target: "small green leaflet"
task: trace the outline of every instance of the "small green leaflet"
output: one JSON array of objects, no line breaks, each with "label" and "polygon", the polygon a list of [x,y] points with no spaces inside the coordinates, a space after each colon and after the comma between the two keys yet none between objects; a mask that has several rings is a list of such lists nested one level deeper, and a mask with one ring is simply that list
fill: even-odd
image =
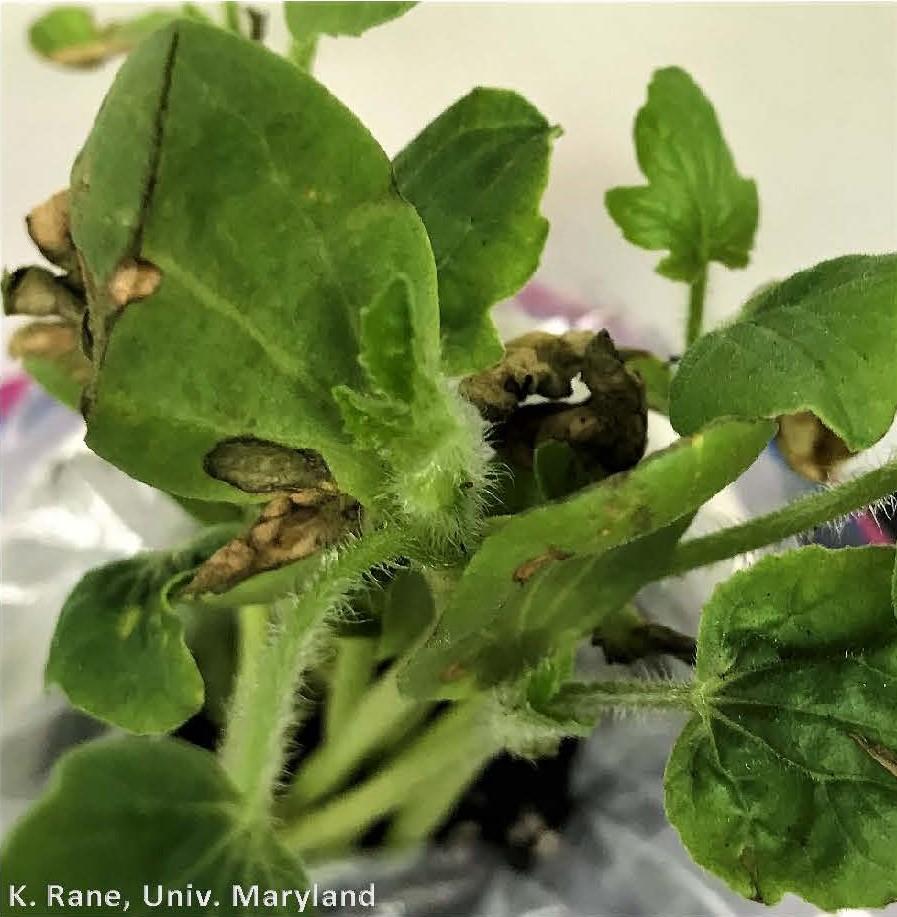
[{"label": "small green leaflet", "polygon": [[627,367],[636,371],[644,382],[646,399],[648,408],[668,416],[669,412],[670,387],[672,374],[670,363],[663,360],[654,355],[644,351],[631,351],[623,353],[625,363]]},{"label": "small green leaflet", "polygon": [[538,208],[547,182],[552,143],[559,133],[531,104],[514,92],[480,87],[458,101],[433,121],[398,155],[393,163],[401,194],[415,206],[424,222],[434,250],[437,266],[444,363],[449,375],[461,375],[481,370],[497,362],[504,351],[488,313],[491,305],[516,293],[536,270],[549,227]]},{"label": "small green leaflet", "polygon": [[[72,174],[72,231],[87,270],[97,376],[88,398],[88,446],[129,474],[175,494],[212,501],[249,502],[259,499],[207,474],[205,461],[220,442],[250,439],[286,449],[313,450],[325,460],[340,488],[371,506],[393,485],[403,493],[406,472],[425,489],[431,483],[419,466],[445,471],[433,488],[456,492],[475,441],[464,404],[441,383],[436,269],[426,232],[416,212],[397,192],[388,158],[363,126],[315,80],[266,50],[218,29],[183,20],[146,40],[122,66]],[[121,263],[130,257],[155,266],[161,274],[156,288],[144,298],[119,306],[112,295]],[[408,379],[428,380],[411,405],[398,399],[374,351],[400,343]],[[404,339],[396,343],[391,304],[402,297]],[[432,453],[445,447],[454,450],[450,460]],[[330,389],[341,381],[339,398]]]},{"label": "small green leaflet", "polygon": [[705,335],[687,351],[672,381],[670,420],[677,431],[686,435],[719,416],[769,417],[809,410],[844,440],[853,451],[871,446],[886,433],[897,411],[897,373],[893,364],[897,346],[897,254],[873,256],[851,255],[824,262],[761,291],[747,303],[735,322]]},{"label": "small green leaflet", "polygon": [[310,70],[317,50],[320,35],[339,36],[359,36],[369,29],[399,17],[417,4],[413,2],[366,2],[366,0],[318,2],[311,0],[298,0],[298,2],[285,2],[284,6],[287,25],[292,37],[289,57],[301,69]]},{"label": "small green leaflet", "polygon": [[696,713],[686,726],[671,755],[665,778],[667,813],[694,859],[747,897],[771,905],[792,891],[826,911],[847,907],[880,907],[897,899],[894,841],[897,831],[897,626],[890,598],[893,548],[831,550],[810,547],[764,559],[719,587],[704,610],[701,623],[693,701]]},{"label": "small green leaflet", "polygon": [[[47,792],[10,833],[2,850],[3,900],[8,902],[11,889],[26,884],[25,897],[40,903],[40,916],[73,911],[47,900],[47,886],[52,883],[68,890],[115,889],[130,903],[129,914],[140,917],[172,911],[145,903],[144,886],[153,900],[158,891],[193,889],[193,901],[176,911],[185,915],[245,915],[261,913],[260,906],[245,907],[233,899],[235,886],[249,892],[251,888],[305,891],[309,885],[301,864],[281,846],[270,827],[245,820],[242,800],[214,757],[208,752],[175,740],[126,737],[96,741],[70,751],[54,769]],[[297,914],[299,906],[295,898],[284,906],[265,906],[265,915]],[[86,914],[110,914],[113,910],[86,906],[73,909]],[[196,892],[210,892],[209,900],[198,901]]]},{"label": "small green leaflet", "polygon": [[196,566],[234,535],[234,526],[226,525],[208,529],[193,544],[179,551],[145,553],[92,570],[81,579],[67,598],[56,626],[46,670],[46,682],[58,684],[75,706],[102,720],[138,734],[163,733],[176,728],[202,707],[204,694],[202,677],[184,639],[183,622],[168,605],[167,584],[177,575]]},{"label": "small green leaflet", "polygon": [[[532,509],[509,519],[497,532],[487,537],[469,563],[431,637],[410,662],[401,679],[402,690],[413,696],[433,696],[442,693],[451,683],[471,674],[464,666],[472,647],[478,651],[481,640],[488,644],[490,629],[497,626],[530,585],[547,576],[567,578],[565,573],[553,571],[566,565],[589,570],[588,557],[602,554],[664,528],[685,517],[747,469],[769,441],[775,427],[769,423],[736,422],[713,424],[690,440],[684,440],[642,462],[630,472],[618,474],[573,494],[567,499]],[[546,635],[521,624],[522,640],[545,639]],[[483,664],[488,669],[498,669],[494,658]],[[619,604],[631,597],[628,587]],[[559,580],[552,588],[562,588]]]},{"label": "small green leaflet", "polygon": [[91,10],[83,6],[61,6],[53,9],[34,22],[28,31],[32,48],[39,54],[55,63],[74,68],[89,68],[97,66],[114,56],[128,52],[142,39],[159,28],[165,26],[184,13],[177,8],[172,12],[150,12],[125,21],[110,23],[102,27],[98,25]]},{"label": "small green leaflet", "polygon": [[758,199],[755,181],[739,176],[711,104],[686,71],[673,67],[656,71],[648,90],[648,99],[636,117],[634,133],[638,163],[649,184],[644,186],[615,188],[607,192],[605,200],[608,211],[629,242],[650,250],[668,250],[669,254],[658,264],[657,271],[670,279],[694,283],[714,260],[734,269],[747,265],[758,221]]},{"label": "small green leaflet", "polygon": [[415,2],[344,2],[337,0],[330,2],[315,2],[311,0],[298,0],[298,2],[284,2],[287,26],[294,37],[301,40],[318,35],[343,36],[359,36],[369,29],[399,17],[416,5]]}]

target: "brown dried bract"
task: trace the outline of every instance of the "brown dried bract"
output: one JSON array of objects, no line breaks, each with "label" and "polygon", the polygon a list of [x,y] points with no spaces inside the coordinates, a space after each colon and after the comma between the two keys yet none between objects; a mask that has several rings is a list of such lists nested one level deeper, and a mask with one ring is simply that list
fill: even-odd
[{"label": "brown dried bract", "polygon": [[11,356],[16,359],[40,358],[55,363],[61,371],[79,386],[86,385],[92,374],[90,361],[80,351],[78,330],[73,326],[62,322],[33,322],[16,330],[10,340],[8,349]]},{"label": "brown dried bract", "polygon": [[828,481],[832,473],[839,464],[854,454],[839,437],[810,412],[801,412],[789,415],[779,417],[779,431],[777,435],[777,444],[782,454],[791,468],[810,480],[823,483]]},{"label": "brown dried bract", "polygon": [[294,449],[251,437],[241,437],[220,442],[205,456],[204,467],[208,474],[248,493],[302,492],[310,489],[336,493],[330,472],[322,456],[317,451],[306,449]]},{"label": "brown dried bract", "polygon": [[572,380],[581,371],[584,352],[592,332],[570,332],[559,336],[541,332],[531,332],[508,343],[503,358],[496,366],[462,380],[460,388],[462,395],[477,407],[485,418],[492,421],[502,420],[515,411],[521,402],[534,393],[554,400],[572,395]]},{"label": "brown dried bract", "polygon": [[129,258],[121,262],[109,282],[109,294],[116,305],[123,307],[130,303],[150,296],[158,287],[163,277],[159,268],[150,262],[141,259]]},{"label": "brown dried bract", "polygon": [[359,531],[361,508],[356,501],[346,495],[318,489],[308,489],[288,494],[278,495],[266,505],[259,517],[246,534],[229,542],[212,555],[197,571],[185,591],[190,594],[225,591],[245,579],[260,572],[277,568],[304,558]]},{"label": "brown dried bract", "polygon": [[37,317],[59,317],[74,324],[80,324],[86,305],[79,291],[71,287],[65,278],[56,275],[42,267],[32,266],[16,270],[4,279],[3,288],[4,309],[7,314],[26,315]]},{"label": "brown dried bract", "polygon": [[70,197],[68,188],[51,196],[48,200],[34,208],[26,218],[26,225],[30,236],[43,255],[52,263],[68,271],[78,274],[79,268],[75,247],[71,234],[70,217]]},{"label": "brown dried bract", "polygon": [[[647,435],[647,408],[644,385],[638,374],[628,369],[607,332],[576,331],[557,336],[538,331],[510,342],[505,356],[497,366],[462,381],[461,391],[494,425],[494,445],[501,456],[514,466],[531,468],[535,449],[548,440],[564,441],[574,448],[586,468],[598,476],[627,469],[637,464],[644,452]],[[579,405],[559,400],[572,395],[572,380],[579,374],[591,395]],[[553,400],[541,404],[525,405],[521,402],[534,393]]]}]

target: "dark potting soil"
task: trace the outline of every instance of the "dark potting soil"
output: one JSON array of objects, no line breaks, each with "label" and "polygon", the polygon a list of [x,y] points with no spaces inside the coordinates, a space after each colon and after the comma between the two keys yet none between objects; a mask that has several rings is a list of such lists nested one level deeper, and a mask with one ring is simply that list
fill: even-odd
[{"label": "dark potting soil", "polygon": [[[571,771],[581,739],[566,739],[561,743],[557,756],[531,761],[503,754],[493,759],[466,792],[435,836],[435,843],[446,845],[477,839],[496,850],[511,867],[519,871],[528,871],[542,856],[549,855],[556,845],[557,835],[571,815],[573,804],[570,788]],[[202,712],[189,720],[175,733],[177,737],[213,751],[221,733],[214,722]],[[298,750],[313,748],[321,739],[321,717],[316,715],[309,718],[300,730],[295,746]],[[381,842],[389,826],[388,819],[375,824],[361,840],[362,848],[373,849]],[[292,774],[302,753],[287,762],[286,775]]]}]

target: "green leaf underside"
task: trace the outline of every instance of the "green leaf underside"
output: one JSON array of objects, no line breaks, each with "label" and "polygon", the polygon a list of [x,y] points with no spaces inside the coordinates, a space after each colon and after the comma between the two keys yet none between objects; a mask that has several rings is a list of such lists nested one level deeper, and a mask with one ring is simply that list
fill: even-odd
[{"label": "green leaf underside", "polygon": [[669,254],[658,264],[658,272],[671,279],[693,283],[713,260],[735,269],[747,265],[758,221],[758,197],[754,181],[739,176],[711,104],[686,71],[673,67],[656,71],[650,85],[646,104],[638,111],[634,133],[639,167],[650,183],[644,186],[615,188],[606,193],[606,207],[628,241],[650,250],[668,250]]},{"label": "green leaf underside", "polygon": [[[270,827],[245,822],[240,798],[214,757],[204,750],[170,739],[155,740],[127,737],[92,742],[68,753],[54,770],[47,792],[11,832],[2,853],[4,886],[28,884],[25,897],[35,897],[41,915],[68,912],[72,909],[47,906],[45,898],[48,883],[59,884],[66,889],[116,889],[130,902],[129,913],[137,917],[169,911],[144,905],[143,887],[185,890],[189,882],[194,889],[211,890],[216,905],[176,907],[178,914],[258,914],[260,909],[232,906],[232,886],[304,890],[308,884],[301,865],[278,843]],[[264,907],[265,914],[295,914],[299,908],[295,900],[283,907]],[[120,914],[120,909],[79,907],[78,914]]]},{"label": "green leaf underside", "polygon": [[454,376],[477,371],[496,363],[502,354],[502,345],[488,313],[491,306],[517,292],[537,268],[549,225],[538,209],[546,185],[552,143],[557,132],[535,108],[514,92],[479,87],[438,116],[395,158],[394,167],[400,191],[417,209],[429,233],[437,264],[445,371]]},{"label": "green leaf underside", "polygon": [[330,2],[315,2],[311,0],[301,0],[301,2],[288,2],[284,3],[287,26],[295,39],[301,41],[315,35],[346,36],[359,36],[369,29],[399,17],[416,5],[416,2],[368,2],[364,0],[357,2],[341,2],[337,0]]},{"label": "green leaf underside", "polygon": [[699,715],[692,718],[675,745],[666,773],[666,811],[693,857],[744,895],[771,905],[791,891],[824,909],[883,906],[897,898],[894,839],[897,829],[897,622],[889,599],[893,551],[884,547],[835,551],[811,547],[763,560],[719,587],[704,610],[699,638],[695,694]]},{"label": "green leaf underside", "polygon": [[49,395],[73,410],[77,410],[79,406],[82,388],[72,377],[68,371],[55,360],[36,356],[26,356],[22,362],[23,368]]},{"label": "green leaf underside", "polygon": [[75,706],[102,720],[139,734],[162,733],[176,728],[202,707],[204,695],[202,678],[184,639],[182,620],[168,607],[164,589],[176,575],[197,565],[234,534],[232,525],[210,528],[198,541],[183,551],[144,553],[91,570],[80,580],[64,603],[52,641],[46,671],[46,682],[58,684]]},{"label": "green leaf underside", "polygon": [[771,417],[809,409],[853,449],[867,448],[881,438],[890,426],[897,409],[897,373],[894,368],[894,356],[897,351],[897,254],[876,256],[852,255],[827,261],[764,290],[750,300],[733,323],[703,336],[684,356],[671,386],[671,421],[679,433],[691,433],[713,419],[722,416]]},{"label": "green leaf underside", "polygon": [[[209,500],[256,500],[205,473],[202,460],[220,440],[250,436],[286,447],[317,450],[324,456],[341,488],[366,501],[383,492],[386,470],[381,453],[348,434],[332,386],[339,380],[364,399],[382,395],[359,364],[360,338],[389,340],[389,329],[362,328],[362,312],[398,286],[407,293],[412,339],[406,345],[420,363],[407,372],[438,379],[440,362],[435,268],[425,230],[413,208],[398,197],[388,159],[364,127],[318,83],[275,55],[219,30],[183,21],[145,41],[123,65],[73,173],[73,233],[93,281],[92,319],[96,338],[112,308],[102,293],[123,256],[135,254],[160,268],[163,280],[152,296],[127,305],[114,321],[88,420],[88,445],[133,476],[180,495]],[[430,405],[434,424],[441,417],[438,399]]]},{"label": "green leaf underside", "polygon": [[[501,617],[510,616],[513,603],[525,600],[521,592],[534,587],[543,578],[550,575],[555,592],[567,587],[563,581],[576,575],[591,571],[589,559],[658,531],[687,516],[747,468],[767,444],[774,429],[771,423],[726,422],[712,425],[691,440],[685,440],[647,459],[632,471],[616,475],[560,501],[533,509],[509,519],[496,533],[486,538],[466,569],[439,622],[423,649],[414,656],[402,677],[403,690],[414,696],[439,694],[449,682],[468,674],[465,666],[473,648],[487,652],[476,664],[486,669],[485,681],[492,682],[504,674],[488,654],[493,651],[504,665],[514,661],[500,650],[490,649],[492,628],[503,627]],[[536,649],[551,637],[549,630],[540,635],[536,627],[524,630],[515,650],[526,655],[525,640],[536,638]],[[549,592],[545,590],[533,613],[521,607],[512,612],[516,618],[537,615]],[[628,599],[632,587],[628,574],[620,578],[620,604]],[[632,562],[622,569],[637,571],[640,560],[638,547],[632,547]]]}]

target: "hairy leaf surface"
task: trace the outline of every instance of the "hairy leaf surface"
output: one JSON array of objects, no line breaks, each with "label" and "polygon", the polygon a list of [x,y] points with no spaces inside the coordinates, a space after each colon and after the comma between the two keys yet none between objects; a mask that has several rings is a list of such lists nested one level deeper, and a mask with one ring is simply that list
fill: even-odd
[{"label": "hairy leaf surface", "polygon": [[546,185],[552,142],[558,133],[535,108],[515,92],[479,87],[443,112],[395,158],[394,168],[401,193],[416,207],[428,231],[437,263],[444,360],[448,374],[459,375],[484,369],[500,359],[503,348],[488,313],[491,305],[514,294],[536,270],[549,226],[538,207]]},{"label": "hairy leaf surface", "polygon": [[[413,658],[403,677],[403,688],[415,696],[439,693],[446,685],[470,674],[465,666],[473,647],[486,653],[481,662],[491,682],[505,675],[489,653],[496,653],[506,662],[514,655],[492,646],[493,628],[503,626],[501,619],[526,623],[531,604],[537,617],[542,601],[580,576],[597,575],[589,559],[656,532],[687,516],[746,469],[769,441],[774,427],[768,423],[723,422],[654,455],[629,472],[616,475],[560,501],[533,509],[508,519],[496,533],[487,537],[468,565],[439,622],[424,648]],[[539,601],[527,602],[523,592],[549,576],[552,582]],[[526,625],[515,650],[529,656],[522,643],[533,638],[543,641],[551,636]],[[628,600],[632,584],[622,575],[620,604]]]},{"label": "hairy leaf surface", "polygon": [[671,421],[679,433],[692,433],[711,420],[722,416],[769,417],[809,410],[855,450],[871,446],[888,430],[897,409],[897,374],[894,369],[894,356],[897,351],[897,254],[877,256],[853,255],[827,261],[761,291],[748,302],[735,322],[703,336],[686,353],[673,380],[671,390]]},{"label": "hairy leaf surface", "polygon": [[175,729],[201,708],[204,695],[202,677],[184,640],[183,623],[168,605],[166,585],[177,575],[196,566],[230,538],[235,529],[228,525],[210,529],[186,549],[169,552],[147,552],[91,570],[81,579],[67,598],[56,626],[46,670],[46,682],[58,684],[75,706],[98,718],[137,734],[162,733]]},{"label": "hairy leaf surface", "polygon": [[[116,889],[130,902],[129,913],[139,917],[160,913],[160,908],[144,905],[144,885],[154,895],[159,884],[166,890],[211,890],[211,901],[205,906],[195,903],[176,908],[180,914],[259,914],[259,909],[232,905],[232,886],[304,890],[309,885],[301,865],[281,846],[268,826],[246,822],[240,797],[214,757],[206,751],[178,741],[128,737],[95,741],[69,752],[55,768],[47,792],[10,833],[2,853],[4,886],[29,885],[24,896],[36,899],[41,915],[68,912],[72,909],[49,905],[45,895],[50,882],[68,889]],[[264,908],[265,914],[296,914],[299,905],[294,901],[285,907]],[[110,914],[110,908],[79,907],[83,914]]]},{"label": "hairy leaf surface", "polygon": [[739,175],[711,104],[686,71],[673,67],[656,71],[649,86],[647,102],[637,114],[634,132],[638,163],[649,184],[644,186],[615,188],[606,193],[607,210],[630,242],[650,250],[668,250],[669,254],[658,264],[658,272],[671,279],[693,283],[713,260],[735,269],[747,265],[758,221],[758,200],[755,182]]},{"label": "hairy leaf surface", "polygon": [[897,899],[894,843],[897,821],[897,625],[889,598],[893,551],[885,548],[829,550],[812,547],[765,559],[718,588],[702,614],[694,694],[697,711],[676,743],[666,773],[666,811],[693,857],[746,896],[771,905],[792,891],[827,911],[845,907],[878,907]]}]

